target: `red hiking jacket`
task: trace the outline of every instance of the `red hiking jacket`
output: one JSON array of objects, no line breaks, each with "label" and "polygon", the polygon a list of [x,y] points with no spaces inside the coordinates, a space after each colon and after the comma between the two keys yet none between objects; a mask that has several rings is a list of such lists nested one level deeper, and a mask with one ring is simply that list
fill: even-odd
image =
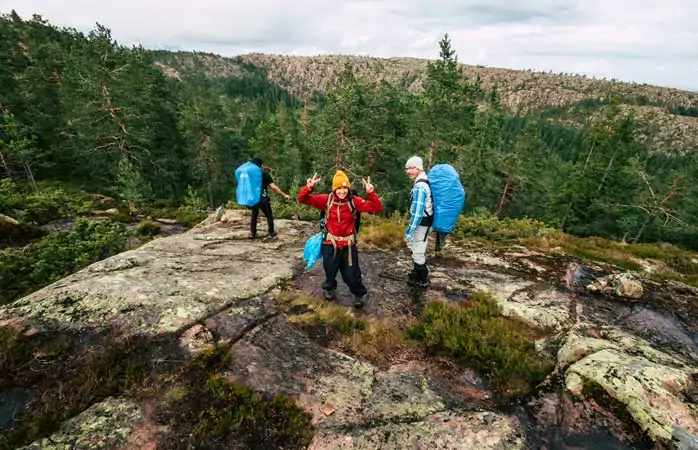
[{"label": "red hiking jacket", "polygon": [[[344,202],[335,196],[329,214],[326,215],[326,228],[328,232],[335,236],[344,237],[351,236],[354,232],[354,217],[346,198]],[[375,191],[365,197],[353,196],[354,205],[357,212],[376,214],[382,212],[383,206]],[[334,193],[330,194],[312,194],[307,186],[303,186],[300,190],[297,197],[297,202],[305,204],[315,207],[321,210],[325,210],[329,195],[335,195]],[[348,245],[347,241],[338,241],[336,246],[340,248]],[[327,239],[324,243],[331,243]]]}]

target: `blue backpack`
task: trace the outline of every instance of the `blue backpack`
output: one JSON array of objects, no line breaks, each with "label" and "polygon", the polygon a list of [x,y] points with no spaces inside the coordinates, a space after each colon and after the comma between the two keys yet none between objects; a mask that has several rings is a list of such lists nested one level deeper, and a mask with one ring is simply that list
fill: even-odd
[{"label": "blue backpack", "polygon": [[236,200],[239,205],[248,207],[252,207],[258,205],[261,199],[262,187],[262,172],[261,168],[252,162],[247,162],[239,166],[235,171],[235,175],[237,183],[236,194]]},{"label": "blue backpack", "polygon": [[432,228],[435,232],[442,233],[450,233],[454,228],[465,203],[467,195],[465,189],[460,181],[460,177],[456,170],[449,164],[437,164],[430,169],[427,175],[429,180],[418,180],[418,182],[426,182],[430,187],[434,211]]}]

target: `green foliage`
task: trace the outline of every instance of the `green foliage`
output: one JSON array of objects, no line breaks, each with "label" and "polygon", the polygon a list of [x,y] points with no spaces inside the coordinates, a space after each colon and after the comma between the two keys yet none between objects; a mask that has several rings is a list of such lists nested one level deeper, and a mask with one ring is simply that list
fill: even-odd
[{"label": "green foliage", "polygon": [[186,206],[178,209],[176,215],[176,221],[181,224],[188,228],[192,228],[202,222],[207,216],[207,214],[191,207]]},{"label": "green foliage", "polygon": [[142,222],[138,225],[134,231],[134,236],[145,237],[152,237],[158,235],[161,231],[161,225],[155,222],[149,221],[147,220]]},{"label": "green foliage", "polygon": [[62,188],[48,187],[40,189],[36,194],[28,183],[15,183],[6,178],[0,181],[0,213],[7,215],[20,221],[42,225],[60,218],[69,217],[88,212],[94,206],[87,194],[80,191],[69,192]]},{"label": "green foliage", "polygon": [[93,263],[123,251],[127,236],[126,228],[121,224],[109,221],[89,222],[83,219],[77,219],[73,232],[58,232],[52,233],[23,249],[6,249],[0,253],[0,304],[5,304],[56,281]]},{"label": "green foliage", "polygon": [[494,215],[484,210],[477,210],[473,215],[463,216],[460,217],[452,233],[455,238],[482,238],[494,242],[515,242],[519,239],[545,235],[555,230],[547,226],[543,222],[533,219],[513,219],[507,218],[500,220]]},{"label": "green foliage", "polygon": [[449,356],[469,366],[487,373],[494,388],[506,395],[517,395],[527,392],[545,379],[553,368],[553,363],[537,355],[533,342],[534,333],[521,322],[502,316],[501,308],[489,294],[471,293],[470,304],[462,305],[437,302],[429,302],[422,315],[407,333],[410,338],[420,341],[428,351],[434,354]]},{"label": "green foliage", "polygon": [[668,109],[671,114],[673,114],[694,117],[698,117],[698,106],[677,106],[673,107],[669,107]]},{"label": "green foliage", "polygon": [[[384,203],[385,215],[406,211],[410,181],[404,174],[404,163],[410,155],[421,155],[427,165],[449,162],[458,170],[469,194],[465,213],[485,209],[500,219],[532,219],[579,236],[595,235],[634,243],[664,241],[698,249],[698,156],[663,157],[649,152],[649,144],[636,138],[644,131],[621,107],[619,96],[634,104],[652,103],[629,92],[583,98],[563,111],[553,108],[533,116],[506,112],[498,86],[484,87],[480,77],[467,77],[446,34],[439,44],[439,58],[426,64],[421,93],[406,88],[414,81],[414,74],[392,83],[384,79],[377,83],[358,76],[363,68],[349,65],[331,81],[323,98],[309,95],[302,99],[290,92],[308,90],[275,84],[266,70],[250,63],[248,58],[219,59],[205,54],[154,52],[118,45],[106,27],[98,26],[88,34],[55,28],[37,16],[25,22],[13,14],[0,17],[0,59],[9,62],[0,67],[3,112],[0,134],[3,177],[27,180],[34,190],[45,180],[70,181],[92,192],[115,195],[141,206],[162,201],[173,207],[185,205],[192,214],[227,203],[234,193],[234,169],[252,156],[262,157],[278,185],[294,197],[306,178],[316,172],[324,179],[320,189],[328,189],[335,170],[344,169],[358,188],[362,177],[371,177]],[[305,211],[277,201],[273,206],[283,216],[303,216]],[[677,113],[692,114],[692,106],[675,107]]]},{"label": "green foliage", "polygon": [[200,193],[189,185],[187,187],[186,196],[184,200],[185,206],[193,210],[201,211],[206,209],[207,205],[206,201]]},{"label": "green foliage", "polygon": [[141,173],[136,170],[131,162],[126,158],[122,158],[119,162],[116,177],[118,191],[121,197],[128,202],[132,202],[137,207],[150,204],[154,199],[151,185],[143,179]]}]

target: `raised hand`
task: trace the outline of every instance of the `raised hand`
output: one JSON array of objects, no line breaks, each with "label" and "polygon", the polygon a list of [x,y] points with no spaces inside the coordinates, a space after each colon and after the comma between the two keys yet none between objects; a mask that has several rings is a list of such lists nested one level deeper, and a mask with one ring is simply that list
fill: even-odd
[{"label": "raised hand", "polygon": [[373,192],[375,188],[374,187],[371,183],[370,179],[370,175],[367,179],[363,179],[362,177],[362,182],[364,186],[366,193],[369,194]]},{"label": "raised hand", "polygon": [[317,173],[315,173],[312,178],[307,179],[307,180],[306,184],[309,189],[313,189],[314,185],[318,183],[322,179],[317,177]]}]

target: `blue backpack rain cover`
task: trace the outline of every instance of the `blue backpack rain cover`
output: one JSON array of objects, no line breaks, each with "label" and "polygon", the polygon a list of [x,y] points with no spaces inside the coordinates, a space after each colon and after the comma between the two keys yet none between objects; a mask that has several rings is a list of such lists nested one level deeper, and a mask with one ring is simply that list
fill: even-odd
[{"label": "blue backpack rain cover", "polygon": [[446,233],[450,233],[454,228],[465,203],[466,197],[466,192],[460,180],[460,176],[450,164],[437,164],[430,169],[428,173],[429,184],[431,189],[434,211],[433,230],[437,232]]},{"label": "blue backpack rain cover", "polygon": [[304,249],[303,258],[306,263],[305,270],[310,270],[321,256],[323,237],[323,233],[319,232],[309,238],[306,243]]},{"label": "blue backpack rain cover", "polygon": [[236,196],[236,200],[239,205],[249,207],[256,206],[261,201],[262,181],[262,173],[261,168],[252,162],[247,162],[239,166],[235,171],[235,176],[237,181]]}]

